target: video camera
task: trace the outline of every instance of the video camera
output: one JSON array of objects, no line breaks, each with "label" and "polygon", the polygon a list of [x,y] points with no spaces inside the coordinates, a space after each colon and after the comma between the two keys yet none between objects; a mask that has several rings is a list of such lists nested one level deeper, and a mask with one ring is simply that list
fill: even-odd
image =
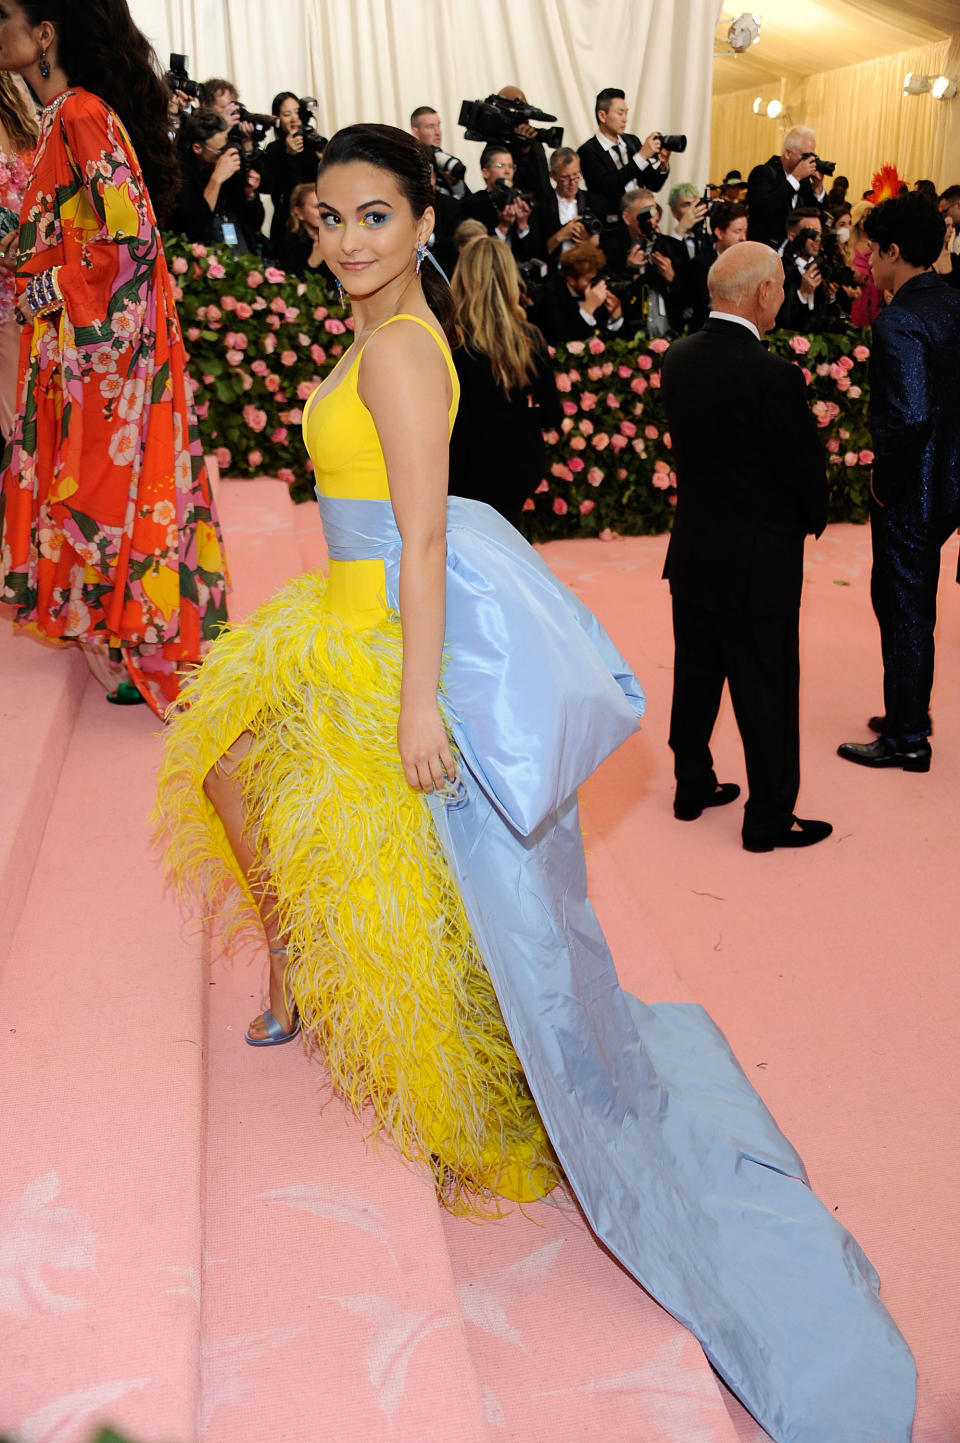
[{"label": "video camera", "polygon": [[318,160],[328,144],[328,138],[320,134],[316,127],[316,114],[318,110],[318,101],[313,97],[308,96],[299,98],[298,105],[300,127],[292,133],[302,135],[305,149],[313,150]]},{"label": "video camera", "polygon": [[438,178],[451,188],[464,179],[466,172],[466,166],[460,159],[436,146],[428,146]]},{"label": "video camera", "polygon": [[801,155],[801,159],[814,159],[817,172],[824,176],[834,177],[836,169],[837,163],[833,161],[828,161],[821,158],[814,152],[806,152]]},{"label": "video camera", "polygon": [[189,68],[189,55],[171,53],[170,58],[169,68],[164,77],[166,83],[171,93],[179,91],[195,100],[199,98],[200,84],[190,79],[188,72]]},{"label": "video camera", "polygon": [[510,186],[503,179],[498,179],[489,190],[488,195],[498,214],[519,200],[523,201],[532,208],[535,204],[535,198],[533,194],[516,187]]},{"label": "video camera", "polygon": [[[519,125],[537,121],[555,121],[556,117],[518,99],[509,99],[493,94],[482,100],[462,102],[458,123],[465,131],[465,139],[487,143],[494,142],[517,143],[516,129]],[[562,144],[563,126],[554,126],[536,131],[535,136],[546,148],[555,149]]]}]

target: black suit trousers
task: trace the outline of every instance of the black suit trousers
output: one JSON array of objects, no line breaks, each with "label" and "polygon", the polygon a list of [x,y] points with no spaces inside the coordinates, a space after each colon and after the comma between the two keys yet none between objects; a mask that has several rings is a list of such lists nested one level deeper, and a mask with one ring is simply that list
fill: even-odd
[{"label": "black suit trousers", "polygon": [[929,708],[934,672],[934,633],[942,547],[960,522],[957,514],[930,520],[909,516],[895,505],[880,507],[871,507],[872,559],[871,596],[880,631],[884,678],[884,705],[887,735],[899,742],[914,742],[931,734]]},{"label": "black suit trousers", "polygon": [[789,607],[754,613],[718,614],[715,609],[673,597],[675,667],[669,743],[675,758],[676,800],[682,803],[699,803],[718,785],[709,744],[726,680],[744,750],[749,792],[744,812],[743,836],[752,841],[772,840],[790,825],[799,789],[799,608]]}]

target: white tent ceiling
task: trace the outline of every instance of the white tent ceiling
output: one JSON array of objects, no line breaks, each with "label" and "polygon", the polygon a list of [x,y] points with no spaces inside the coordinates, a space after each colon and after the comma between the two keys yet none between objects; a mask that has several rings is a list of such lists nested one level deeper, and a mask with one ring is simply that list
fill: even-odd
[{"label": "white tent ceiling", "polygon": [[[770,90],[782,79],[788,83],[803,77],[915,48],[934,42],[960,30],[960,2],[954,0],[848,0],[753,0],[752,8],[762,21],[760,41],[740,56],[722,55],[714,59],[714,95],[718,95],[753,87]],[[742,11],[727,3],[717,30],[717,50],[725,49],[725,35],[731,19]]]}]

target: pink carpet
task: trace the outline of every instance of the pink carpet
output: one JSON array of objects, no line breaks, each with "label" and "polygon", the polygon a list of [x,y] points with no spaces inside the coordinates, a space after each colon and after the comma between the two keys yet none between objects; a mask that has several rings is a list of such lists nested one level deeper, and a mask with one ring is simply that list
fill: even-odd
[{"label": "pink carpet", "polygon": [[[711,1373],[696,1344],[601,1251],[563,1195],[484,1225],[440,1215],[428,1187],[329,1097],[323,1069],[295,1047],[254,1053],[240,1039],[261,998],[258,960],[217,957],[215,939],[183,925],[159,882],[144,827],[157,755],[156,724],[145,712],[107,708],[79,660],[10,635],[4,617],[0,638],[4,746],[0,762],[0,1430],[18,1443],[83,1443],[98,1422],[112,1422],[142,1443],[312,1443],[321,1438],[398,1443],[761,1443],[764,1436]],[[956,1092],[955,817],[960,791],[960,643],[951,544],[944,559],[933,768],[927,777],[865,772],[834,757],[839,740],[867,738],[863,719],[880,708],[878,647],[868,597],[869,533],[844,525],[810,546],[803,623],[803,815],[830,818],[835,836],[810,852],[753,856],[740,850],[738,806],[683,824],[673,820],[667,731],[672,657],[662,538],[550,544],[545,557],[606,624],[645,682],[650,710],[643,730],[588,783],[581,796],[593,894],[625,985],[646,999],[699,999],[712,1013],[806,1162],[819,1193],[859,1238],[883,1277],[883,1295],[917,1355],[922,1385],[914,1443],[960,1441]],[[290,508],[283,486],[268,481],[220,485],[237,615],[325,553],[314,508]],[[714,748],[721,778],[744,782],[742,756],[728,706]]]}]

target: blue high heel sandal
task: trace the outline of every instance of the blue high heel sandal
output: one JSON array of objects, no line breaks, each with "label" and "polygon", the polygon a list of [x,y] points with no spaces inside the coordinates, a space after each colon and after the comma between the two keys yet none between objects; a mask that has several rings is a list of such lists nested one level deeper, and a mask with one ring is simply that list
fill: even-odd
[{"label": "blue high heel sandal", "polygon": [[[289,1032],[284,1031],[271,1010],[267,1007],[262,1014],[262,1019],[268,1035],[264,1038],[255,1038],[250,1035],[249,1030],[245,1033],[245,1040],[247,1044],[256,1047],[267,1047],[279,1045],[290,1042],[299,1034],[301,1027],[298,1011],[295,1006],[292,1013],[294,1025]],[[268,948],[272,955],[286,954],[287,948]]]}]

